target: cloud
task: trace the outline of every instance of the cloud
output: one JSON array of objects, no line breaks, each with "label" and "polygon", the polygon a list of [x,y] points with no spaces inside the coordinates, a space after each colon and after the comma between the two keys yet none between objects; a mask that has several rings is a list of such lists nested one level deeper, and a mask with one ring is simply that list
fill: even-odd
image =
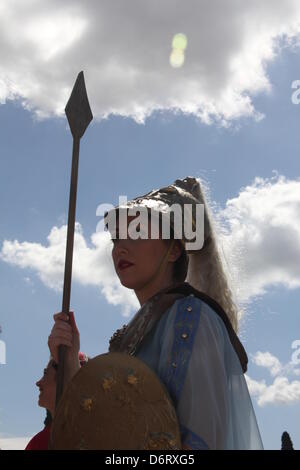
[{"label": "cloud", "polygon": [[253,363],[260,367],[266,368],[273,377],[280,375],[293,375],[300,376],[300,362],[299,358],[300,348],[298,347],[294,354],[295,358],[292,357],[291,361],[284,365],[278,360],[279,359],[269,352],[263,352],[259,351],[254,355],[252,354],[250,355]]},{"label": "cloud", "polygon": [[258,366],[264,367],[268,369],[273,377],[277,375],[281,372],[282,368],[282,366],[279,360],[269,352],[265,352],[265,353],[258,351],[254,357],[253,355],[253,362]]},{"label": "cloud", "polygon": [[284,405],[300,403],[300,381],[295,380],[290,382],[288,378],[284,377],[276,377],[272,385],[266,385],[265,381],[256,381],[252,379],[248,376],[246,376],[247,383],[249,390],[250,394],[254,396],[257,400],[258,405],[261,406],[272,404],[279,404]]},{"label": "cloud", "polygon": [[250,394],[255,397],[259,406],[263,406],[271,404],[280,404],[284,405],[300,403],[300,381],[296,380],[290,381],[287,375],[299,375],[300,370],[295,363],[291,361],[285,365],[281,364],[277,357],[269,352],[262,352],[258,351],[255,355],[251,355],[252,362],[261,367],[267,368],[272,376],[275,377],[273,383],[268,385],[265,380],[257,381],[246,375],[246,379]]},{"label": "cloud", "polygon": [[271,179],[258,177],[249,185],[241,189],[238,196],[227,201],[225,209],[220,210],[218,215],[225,229],[222,238],[224,253],[230,259],[234,254],[233,273],[236,277],[237,293],[240,302],[247,302],[265,294],[270,286],[283,286],[289,289],[295,289],[300,287],[300,266],[298,261],[300,257],[300,225],[294,222],[300,219],[300,179],[292,180],[276,174]]},{"label": "cloud", "polygon": [[21,437],[5,438],[1,438],[0,436],[0,450],[24,450],[31,438],[32,437]]},{"label": "cloud", "polygon": [[[258,93],[271,91],[272,86],[267,75],[266,66],[277,57],[281,47],[298,45],[300,10],[299,0],[272,0],[244,2],[213,0],[209,2],[190,1],[186,3],[172,0],[157,1],[133,0],[126,2],[122,0],[109,1],[51,0],[2,0],[0,8],[0,100],[20,98],[24,106],[33,110],[41,117],[62,114],[76,76],[82,68],[85,72],[89,95],[94,114],[100,118],[113,114],[132,117],[140,123],[154,111],[171,110],[175,112],[192,113],[208,125],[215,120],[224,125],[245,115],[261,120],[262,114],[253,108],[252,97]],[[184,33],[188,39],[184,64],[181,68],[173,68],[170,64],[173,36],[178,33]]]},{"label": "cloud", "polygon": [[[95,232],[91,238],[91,247],[88,246],[83,234],[81,225],[77,222],[75,226],[72,280],[83,285],[92,285],[98,287],[109,303],[115,305],[121,305],[123,308],[122,312],[124,316],[128,316],[130,312],[138,307],[138,302],[132,291],[125,288],[121,285],[114,269],[110,252],[111,248],[110,235],[106,232]],[[21,268],[33,270],[46,286],[57,291],[62,291],[63,282],[67,226],[53,227],[48,236],[48,246],[37,243],[4,240],[0,256],[3,261]],[[29,278],[24,278],[27,285]]]},{"label": "cloud", "polygon": [[[223,229],[220,238],[226,259],[230,260],[230,270],[233,278],[238,301],[242,304],[246,304],[265,294],[270,286],[281,285],[289,289],[300,288],[300,225],[294,224],[295,220],[300,220],[300,180],[291,180],[277,175],[269,179],[255,178],[253,183],[242,189],[237,197],[227,201],[225,208],[214,209],[217,222],[221,222]],[[114,305],[123,305],[123,315],[127,316],[139,306],[133,293],[121,285],[115,273],[111,257],[108,232],[98,231],[92,234],[89,244],[84,235],[81,226],[77,221],[75,231],[73,269],[73,280],[83,285],[92,285],[98,287],[108,302]],[[63,285],[65,246],[67,225],[52,228],[48,237],[48,246],[38,243],[4,240],[0,254],[0,260],[21,268],[33,270],[45,285],[52,289],[61,290]],[[263,361],[274,372],[281,367],[271,356],[256,356],[256,362]]]}]

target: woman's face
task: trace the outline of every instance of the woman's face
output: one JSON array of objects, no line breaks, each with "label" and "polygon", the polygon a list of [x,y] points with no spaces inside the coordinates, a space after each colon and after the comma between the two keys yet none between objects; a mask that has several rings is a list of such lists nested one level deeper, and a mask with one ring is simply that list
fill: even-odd
[{"label": "woman's face", "polygon": [[[169,247],[167,240],[150,238],[151,232],[151,221],[148,222],[148,239],[139,238],[135,240],[130,238],[128,234],[128,227],[130,223],[136,216],[128,216],[127,235],[127,239],[112,239],[113,246],[112,255],[115,269],[122,285],[137,291],[141,290],[158,270],[161,262]],[[166,263],[166,268],[172,277],[172,263]],[[118,236],[118,226],[115,234]],[[130,265],[124,263],[129,261]],[[172,260],[172,253],[169,258]]]},{"label": "woman's face", "polygon": [[51,411],[55,409],[56,391],[56,371],[52,365],[52,362],[50,361],[47,366],[44,370],[44,374],[40,380],[36,382],[36,386],[39,388],[40,392],[38,403],[41,407],[45,408]]}]

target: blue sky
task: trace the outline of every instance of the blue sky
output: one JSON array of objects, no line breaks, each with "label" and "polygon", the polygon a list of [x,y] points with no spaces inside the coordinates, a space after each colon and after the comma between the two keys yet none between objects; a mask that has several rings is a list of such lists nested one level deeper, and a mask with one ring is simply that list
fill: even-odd
[{"label": "blue sky", "polygon": [[[81,335],[81,349],[91,356],[106,352],[110,336],[134,314],[137,305],[133,297],[119,287],[111,267],[109,246],[95,234],[99,218],[96,214],[97,206],[102,202],[117,204],[119,195],[127,195],[128,199],[171,183],[176,179],[191,176],[203,178],[209,186],[210,196],[228,229],[223,248],[228,256],[242,249],[242,257],[236,260],[241,301],[247,302],[241,328],[241,338],[249,356],[248,383],[265,449],[280,449],[282,432],[288,430],[296,448],[300,450],[300,364],[292,364],[293,342],[300,339],[299,307],[300,267],[300,235],[298,222],[300,214],[300,106],[292,103],[292,82],[300,78],[300,48],[284,46],[264,64],[264,73],[270,87],[246,87],[241,96],[250,96],[254,112],[243,109],[237,117],[232,113],[220,119],[214,115],[211,123],[206,123],[199,113],[172,112],[162,99],[151,115],[140,122],[131,105],[123,105],[123,95],[106,103],[101,92],[95,89],[92,66],[73,57],[68,79],[64,83],[68,95],[78,72],[84,65],[88,91],[91,83],[90,103],[97,117],[89,127],[81,143],[76,220],[80,225],[75,250],[71,303]],[[43,428],[44,411],[37,406],[38,390],[35,385],[48,359],[47,339],[53,324],[52,314],[61,310],[62,265],[68,204],[72,141],[66,120],[49,101],[20,86],[17,94],[6,95],[0,108],[0,195],[0,258],[1,340],[6,344],[6,364],[0,364],[0,447],[21,445],[15,438],[28,438]],[[210,102],[211,96],[207,91],[207,99],[199,103],[199,110]],[[99,119],[101,105],[108,115],[107,119]],[[50,115],[41,120],[41,110]],[[139,88],[136,101],[142,102]],[[260,75],[255,68],[249,74]],[[256,113],[263,115],[262,119],[256,119]],[[186,104],[190,106],[190,97],[186,97]],[[55,87],[50,86],[51,93],[55,94]],[[37,83],[45,84],[39,76]]]}]

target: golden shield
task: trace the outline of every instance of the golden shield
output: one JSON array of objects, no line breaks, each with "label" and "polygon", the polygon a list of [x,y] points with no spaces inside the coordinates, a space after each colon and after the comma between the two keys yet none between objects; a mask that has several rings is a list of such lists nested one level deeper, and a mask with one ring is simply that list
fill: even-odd
[{"label": "golden shield", "polygon": [[160,450],[169,449],[176,450],[181,449],[179,426],[174,406],[166,388],[159,378],[144,362],[137,358],[124,353],[114,352],[98,355],[92,359],[78,371],[65,389],[57,408],[51,428],[50,448],[54,450],[64,449],[83,450],[101,449],[110,450]]}]

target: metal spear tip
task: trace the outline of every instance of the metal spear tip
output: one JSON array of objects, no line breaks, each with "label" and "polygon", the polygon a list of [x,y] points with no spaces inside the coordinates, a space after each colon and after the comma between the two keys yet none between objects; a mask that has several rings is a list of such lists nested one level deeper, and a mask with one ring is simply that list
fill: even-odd
[{"label": "metal spear tip", "polygon": [[65,111],[69,124],[73,137],[81,138],[89,124],[93,118],[92,112],[89,103],[85,83],[83,71],[81,71],[78,75],[70,97],[66,106]]}]

